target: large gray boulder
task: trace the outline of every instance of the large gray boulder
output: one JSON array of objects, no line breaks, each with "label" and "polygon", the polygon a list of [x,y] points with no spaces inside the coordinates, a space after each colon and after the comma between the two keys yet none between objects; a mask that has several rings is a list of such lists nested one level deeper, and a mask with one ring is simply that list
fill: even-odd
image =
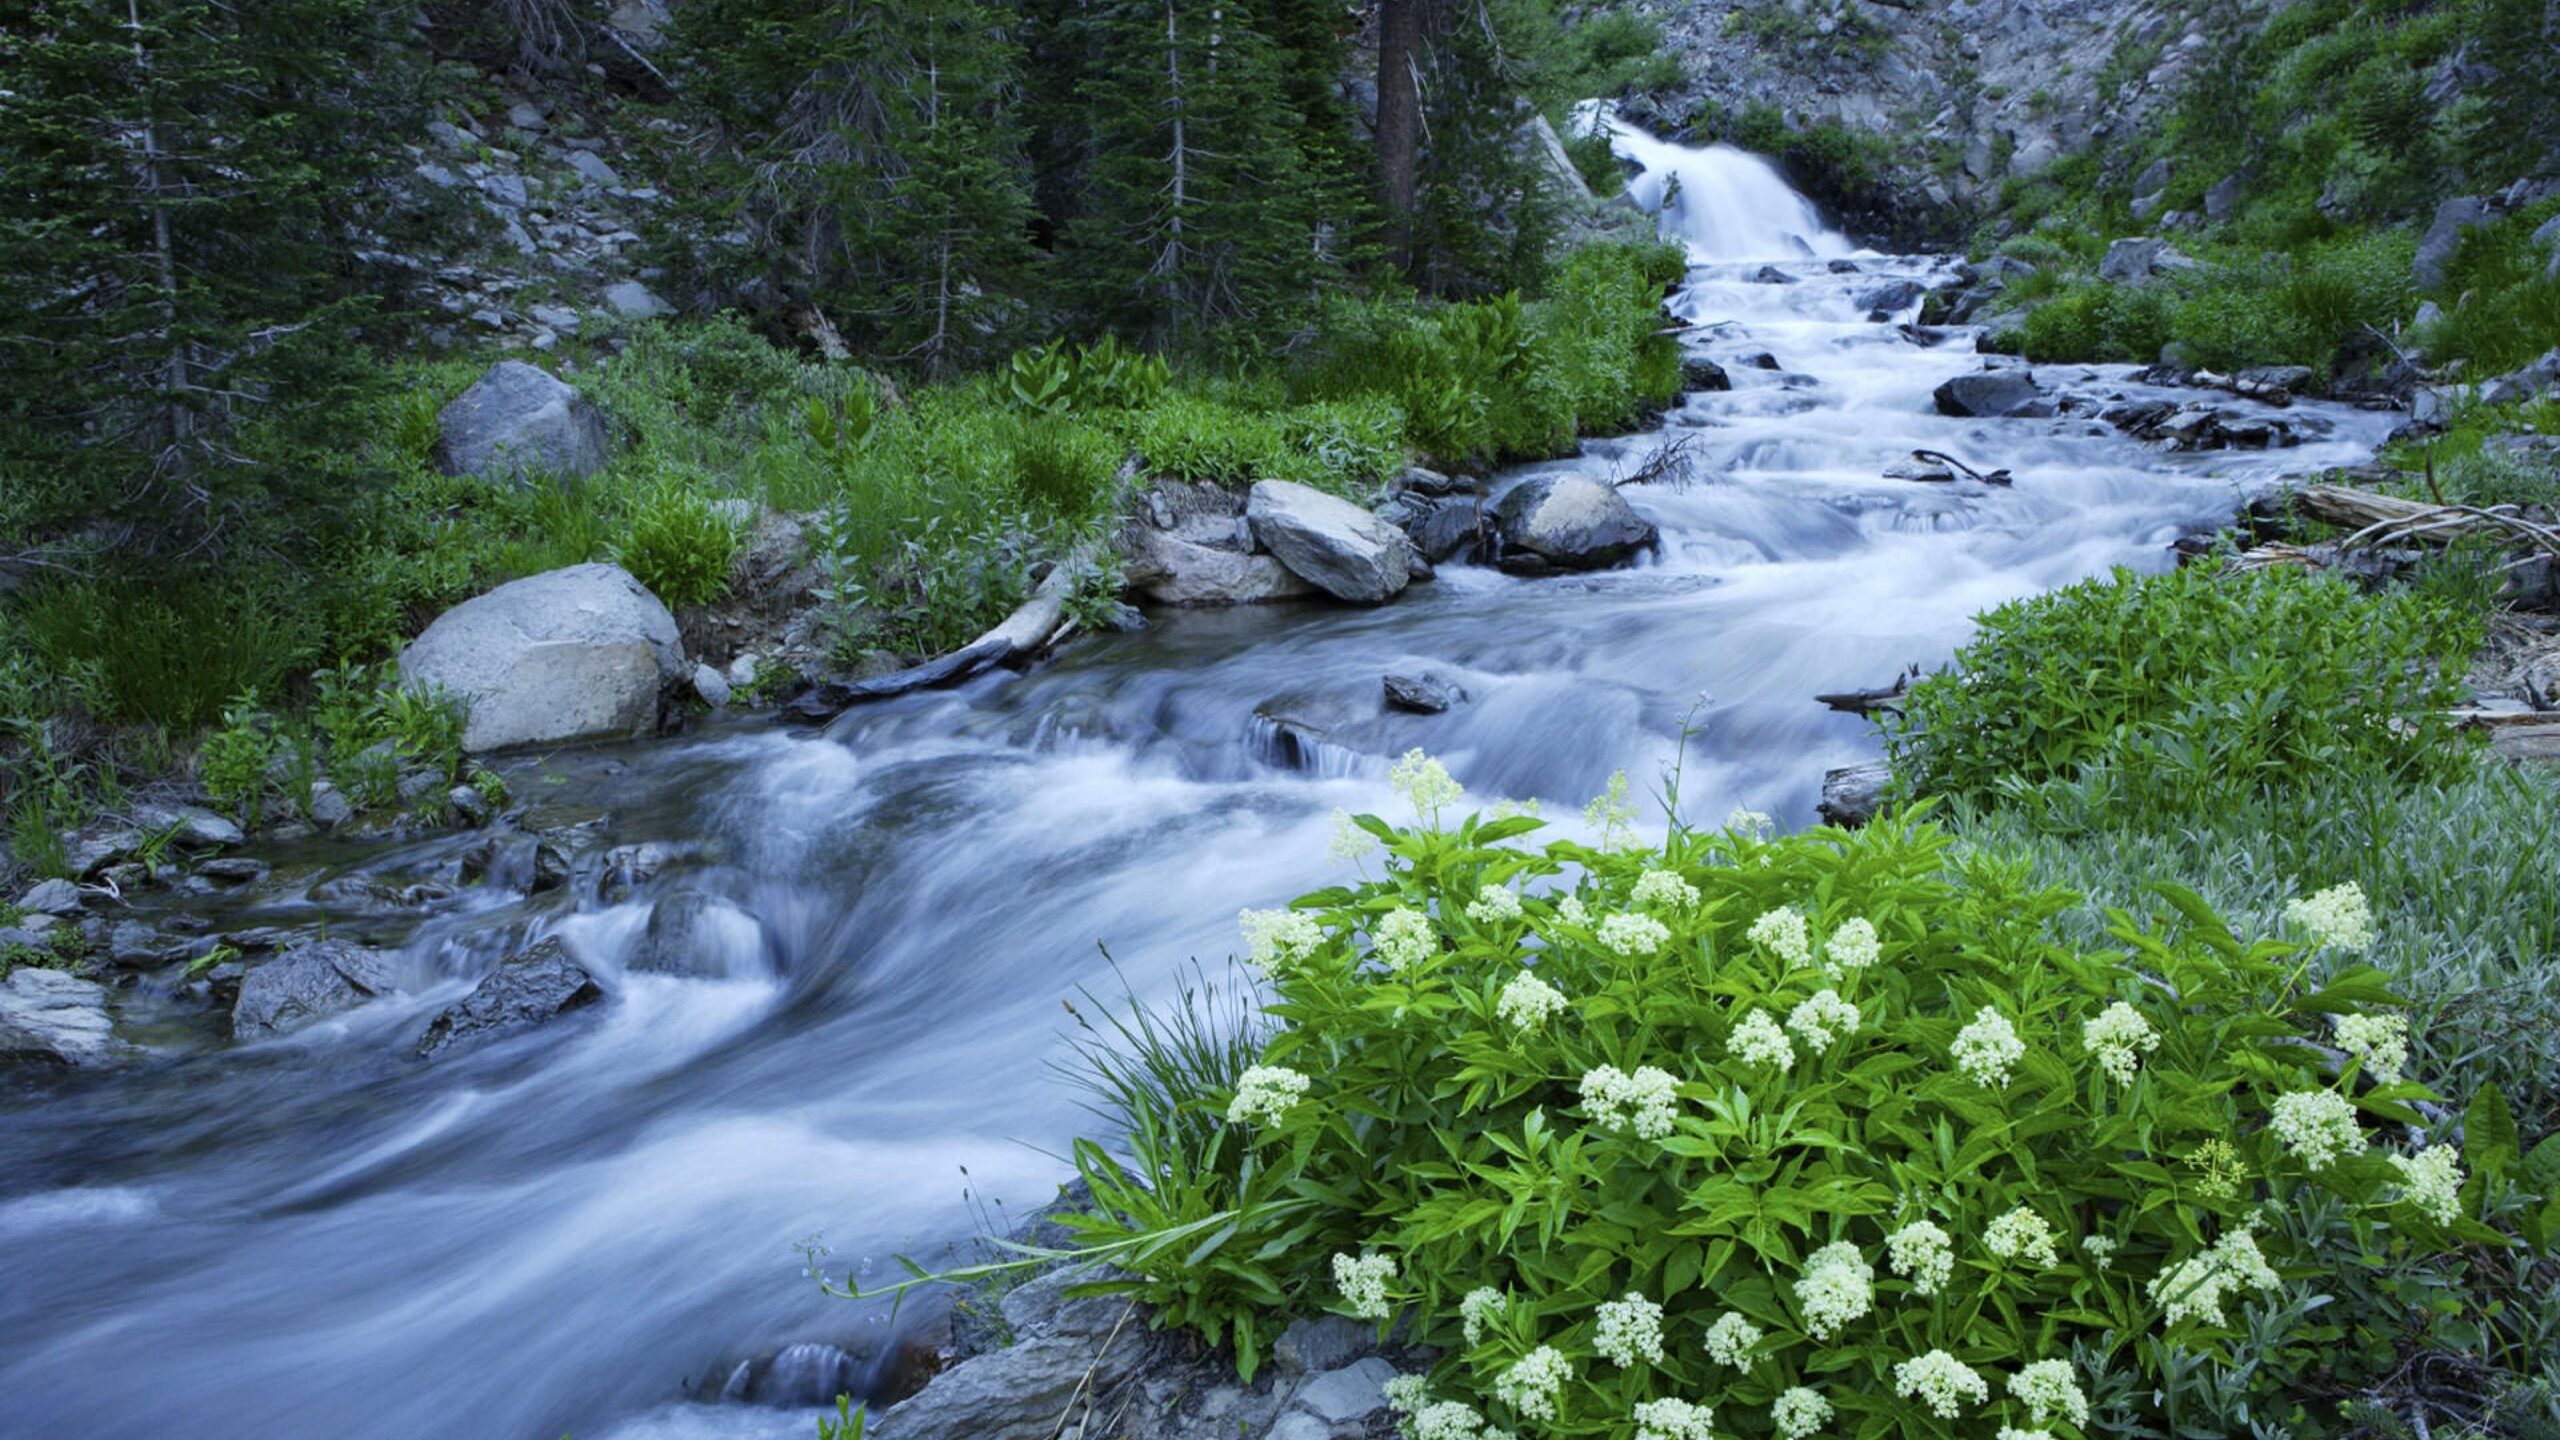
[{"label": "large gray boulder", "polygon": [[1412,545],[1401,530],[1364,508],[1296,482],[1264,480],[1251,487],[1245,513],[1255,542],[1294,574],[1335,598],[1358,603],[1378,603],[1402,591],[1411,577]]},{"label": "large gray boulder", "polygon": [[388,965],[381,954],[346,941],[330,939],[298,944],[277,958],[246,972],[233,1011],[233,1037],[246,1041],[284,1033],[321,1018],[350,1009],[395,987]]},{"label": "large gray boulder", "polygon": [[447,473],[525,481],[538,473],[574,480],[602,468],[609,458],[610,443],[603,415],[566,383],[529,362],[502,360],[439,413],[438,461]]},{"label": "large gray boulder", "polygon": [[411,687],[439,687],[469,704],[463,746],[474,753],[519,746],[647,733],[657,722],[661,689],[690,678],[674,619],[662,603],[619,566],[591,562],[510,582],[446,611],[398,657],[402,681]]},{"label": "large gray boulder", "polygon": [[2413,262],[2413,277],[2421,290],[2434,290],[2444,285],[2447,270],[2467,230],[2495,222],[2500,213],[2495,203],[2482,197],[2460,196],[2440,202],[2431,224],[2420,241]]},{"label": "large gray boulder", "polygon": [[2021,368],[1966,373],[1945,381],[1932,393],[1936,409],[1943,415],[1970,418],[2041,417],[2053,415],[2055,409],[2037,385],[2031,371]]},{"label": "large gray boulder", "polygon": [[2196,268],[2196,262],[2162,239],[2151,237],[2128,237],[2112,242],[2101,262],[2099,273],[2100,279],[2113,283],[2139,285],[2172,272]]},{"label": "large gray boulder", "polygon": [[546,939],[506,959],[466,997],[434,1017],[416,1047],[420,1057],[431,1058],[455,1046],[529,1028],[603,998],[603,990],[585,969],[572,960],[558,939]]},{"label": "large gray boulder", "polygon": [[2545,269],[2545,279],[2560,281],[2560,215],[2555,215],[2536,229],[2531,236],[2532,243],[2548,256]]},{"label": "large gray boulder", "polygon": [[1573,471],[1529,478],[1505,493],[1495,508],[1494,518],[1506,568],[1589,570],[1613,567],[1656,545],[1660,534],[1654,525],[1640,516],[1616,489]]},{"label": "large gray boulder", "polygon": [[1172,606],[1225,606],[1306,597],[1316,590],[1269,554],[1249,554],[1231,547],[1207,543],[1141,525],[1128,530],[1123,551],[1125,581],[1143,598],[1153,604]]},{"label": "large gray boulder", "polygon": [[114,1038],[103,986],[59,971],[21,966],[0,983],[0,1067],[22,1064],[80,1067],[107,1064],[127,1048]]},{"label": "large gray boulder", "polygon": [[870,1433],[877,1440],[1050,1440],[1077,1394],[1103,1395],[1136,1373],[1157,1349],[1157,1335],[1129,1296],[1066,1297],[1065,1288],[1096,1277],[1081,1270],[1056,1270],[1042,1275],[1009,1292],[999,1304],[1013,1337],[1011,1345],[976,1356],[935,1376],[922,1390],[879,1415]]}]

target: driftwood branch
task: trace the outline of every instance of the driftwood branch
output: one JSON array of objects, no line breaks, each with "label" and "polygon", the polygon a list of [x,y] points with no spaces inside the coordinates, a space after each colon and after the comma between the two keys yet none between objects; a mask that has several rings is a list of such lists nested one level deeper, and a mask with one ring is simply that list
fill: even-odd
[{"label": "driftwood branch", "polygon": [[1888,686],[1820,694],[1812,698],[1835,712],[1865,715],[1881,712],[1899,712],[1898,700],[1907,692],[1910,685],[1919,675],[1919,666],[1914,662]]},{"label": "driftwood branch", "polygon": [[1928,449],[1913,449],[1910,457],[1924,465],[1944,466],[1947,473],[1898,474],[1888,469],[1887,478],[1899,478],[1931,483],[1951,481],[1957,473],[1982,484],[2005,487],[2012,485],[2013,474],[2005,469],[1983,472],[1944,452]]},{"label": "driftwood branch", "polygon": [[2536,556],[2560,557],[2560,528],[2525,518],[2519,507],[2508,505],[2489,507],[2429,503],[2340,486],[2314,485],[2295,493],[2295,507],[2305,515],[2353,531],[2337,543],[2340,551],[2409,544],[2443,546],[2474,537],[2492,538]]},{"label": "driftwood branch", "polygon": [[1696,465],[1696,435],[1684,433],[1652,454],[1632,471],[1612,481],[1613,488],[1664,482],[1676,488],[1688,482]]}]

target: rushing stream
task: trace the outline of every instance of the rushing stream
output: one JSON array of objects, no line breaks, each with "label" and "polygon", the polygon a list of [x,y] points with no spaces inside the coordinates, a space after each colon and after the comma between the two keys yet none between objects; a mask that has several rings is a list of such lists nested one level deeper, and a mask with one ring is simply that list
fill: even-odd
[{"label": "rushing stream", "polygon": [[[1678,171],[1668,225],[1699,259],[1675,306],[1734,389],[1690,397],[1653,432],[1594,444],[1570,467],[1621,476],[1670,443],[1690,446],[1692,481],[1626,492],[1665,532],[1653,561],[1595,577],[1525,580],[1458,565],[1377,610],[1298,606],[1158,615],[1144,632],[1080,641],[1046,667],[855,710],[823,737],[738,717],[691,734],[518,767],[520,800],[602,808],[578,882],[534,899],[492,883],[418,909],[362,900],[360,879],[446,876],[469,836],[275,854],[279,876],[308,875],[220,924],[331,922],[333,933],[399,947],[407,991],[274,1043],[229,1049],[173,1024],[168,1058],[0,1100],[0,1436],[8,1440],[301,1440],[806,1439],[811,1414],[716,1399],[737,1360],[809,1340],[877,1354],[884,1318],[815,1293],[793,1243],[823,1232],[834,1268],[889,1275],[897,1251],[935,1259],[977,1226],[963,1188],[1021,1211],[1049,1198],[1083,1112],[1056,1074],[1078,986],[1119,993],[1103,944],[1141,995],[1169,996],[1192,956],[1220,966],[1239,906],[1273,904],[1335,876],[1325,849],[1334,808],[1389,810],[1387,758],[1418,745],[1445,759],[1475,797],[1538,797],[1569,816],[1619,768],[1648,787],[1690,728],[1682,803],[1710,822],[1739,804],[1809,824],[1822,771],[1876,752],[1866,723],[1812,704],[1814,692],[1884,683],[1908,662],[1943,662],[1981,609],[2117,566],[2164,567],[2172,539],[2225,521],[2251,481],[2368,455],[2389,417],[2303,405],[2332,435],[2289,452],[2164,457],[2092,419],[1961,420],[1934,413],[1932,387],[1980,364],[1967,335],[1924,349],[1852,298],[1890,279],[1939,275],[1940,260],[1851,254],[1758,160],[1623,137],[1656,204]],[[613,991],[609,1003],[520,1040],[424,1064],[409,1055],[419,1025],[510,947],[556,933]],[[698,978],[623,973],[653,902],[680,889],[718,896]],[[1439,717],[1383,713],[1381,673],[1427,664],[1460,681],[1471,699]],[[2014,489],[1878,478],[1916,445],[2016,473]],[[604,844],[689,846],[690,859],[627,891],[600,890],[591,872]],[[2094,394],[2138,392],[2120,370],[2057,369],[2045,381]],[[1798,283],[1754,283],[1770,261]]]}]

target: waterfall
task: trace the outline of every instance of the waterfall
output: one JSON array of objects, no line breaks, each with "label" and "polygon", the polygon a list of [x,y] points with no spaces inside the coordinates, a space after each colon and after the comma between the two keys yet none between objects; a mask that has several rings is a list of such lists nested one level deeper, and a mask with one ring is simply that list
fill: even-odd
[{"label": "waterfall", "polygon": [[1640,168],[1628,183],[1627,194],[1644,210],[1657,216],[1663,235],[1683,241],[1698,263],[1846,257],[1859,249],[1850,239],[1825,225],[1813,204],[1790,186],[1767,159],[1728,145],[1686,146],[1664,140],[1618,117],[1610,102],[1589,101],[1577,106],[1571,124],[1580,135],[1606,125],[1616,155]]}]

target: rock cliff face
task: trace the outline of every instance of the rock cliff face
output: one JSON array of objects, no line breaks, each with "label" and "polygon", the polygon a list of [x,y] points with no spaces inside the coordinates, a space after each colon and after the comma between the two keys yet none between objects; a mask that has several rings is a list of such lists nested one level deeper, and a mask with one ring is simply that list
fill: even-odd
[{"label": "rock cliff face", "polygon": [[2203,23],[2182,14],[2191,7],[2153,0],[1692,0],[1640,5],[1661,23],[1690,77],[1682,89],[1627,106],[1626,114],[1675,134],[1731,134],[1746,145],[1761,137],[1739,123],[1756,107],[1775,107],[1794,132],[1830,132],[1809,149],[1854,156],[1845,167],[1788,156],[1790,178],[1868,238],[1911,244],[1952,240],[1968,219],[1993,207],[2008,179],[2037,175],[2063,158],[2153,122],[2209,48]]}]

